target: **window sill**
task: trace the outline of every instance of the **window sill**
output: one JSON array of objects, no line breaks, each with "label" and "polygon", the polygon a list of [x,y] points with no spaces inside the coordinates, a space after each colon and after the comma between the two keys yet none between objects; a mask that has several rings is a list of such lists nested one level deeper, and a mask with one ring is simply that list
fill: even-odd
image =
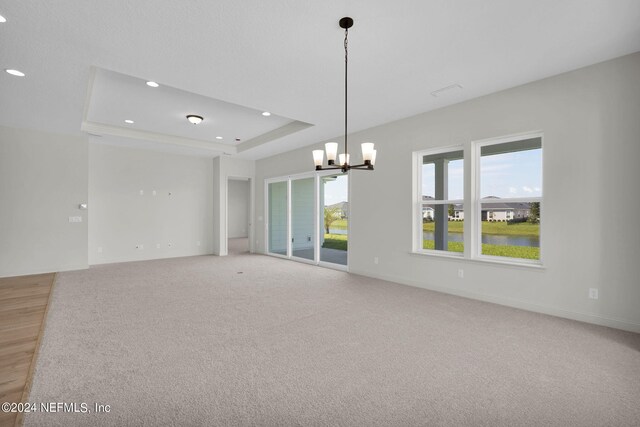
[{"label": "window sill", "polygon": [[463,260],[465,259],[462,253],[458,252],[438,251],[433,250],[429,252],[423,251],[418,252],[418,251],[409,252],[414,255],[418,255],[432,257],[442,258],[458,260]]},{"label": "window sill", "polygon": [[486,265],[495,265],[537,270],[546,270],[546,268],[543,264],[537,263],[531,263],[514,261],[510,259],[509,260],[505,260],[486,258],[466,258],[462,256],[445,253],[435,253],[417,252],[413,251],[408,253],[411,255],[431,257],[435,258],[474,263]]}]

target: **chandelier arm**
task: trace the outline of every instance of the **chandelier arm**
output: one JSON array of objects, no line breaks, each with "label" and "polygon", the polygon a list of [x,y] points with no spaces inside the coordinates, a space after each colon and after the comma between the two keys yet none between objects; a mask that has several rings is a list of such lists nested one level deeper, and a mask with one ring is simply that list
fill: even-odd
[{"label": "chandelier arm", "polygon": [[316,171],[325,170],[342,170],[343,168],[342,166],[336,167],[330,167],[316,166]]},{"label": "chandelier arm", "polygon": [[375,168],[369,163],[362,163],[364,164],[354,165],[350,165],[349,168],[350,169],[369,170],[373,170]]}]

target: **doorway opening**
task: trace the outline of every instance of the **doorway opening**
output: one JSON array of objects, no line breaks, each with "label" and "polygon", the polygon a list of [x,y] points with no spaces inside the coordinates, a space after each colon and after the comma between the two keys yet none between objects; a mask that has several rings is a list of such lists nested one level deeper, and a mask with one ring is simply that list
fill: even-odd
[{"label": "doorway opening", "polygon": [[227,191],[227,253],[230,255],[236,255],[250,252],[250,208],[251,192],[250,179],[244,178],[233,178],[229,177]]}]

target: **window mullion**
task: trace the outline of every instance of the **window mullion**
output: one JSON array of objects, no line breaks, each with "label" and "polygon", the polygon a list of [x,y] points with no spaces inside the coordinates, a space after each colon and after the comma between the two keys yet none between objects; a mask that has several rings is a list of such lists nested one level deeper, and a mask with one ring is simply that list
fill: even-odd
[{"label": "window mullion", "polygon": [[477,221],[478,215],[477,195],[478,191],[478,162],[477,153],[478,149],[470,142],[465,144],[464,156],[465,168],[465,197],[464,212],[465,222],[464,226],[465,242],[465,250],[464,254],[465,258],[475,258],[477,253],[478,236],[479,234]]}]

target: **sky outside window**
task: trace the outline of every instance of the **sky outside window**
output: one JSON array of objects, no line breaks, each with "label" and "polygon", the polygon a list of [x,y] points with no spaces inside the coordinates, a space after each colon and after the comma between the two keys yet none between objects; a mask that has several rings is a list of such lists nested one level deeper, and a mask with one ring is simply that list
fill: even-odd
[{"label": "sky outside window", "polygon": [[333,180],[328,180],[324,182],[324,202],[325,206],[332,205],[340,202],[344,202],[348,201],[348,175],[342,175]]},{"label": "sky outside window", "polygon": [[533,197],[542,197],[542,149],[536,149],[532,150],[520,151],[491,155],[482,155],[481,160],[481,197],[494,196],[502,198]]},{"label": "sky outside window", "polygon": [[[464,198],[464,178],[463,159],[456,160],[452,160],[448,162],[448,200],[460,200]],[[422,164],[422,194],[425,196],[435,197],[435,167],[434,163]]]},{"label": "sky outside window", "polygon": [[[482,155],[481,160],[481,197],[493,196],[501,198],[542,197],[542,149],[534,149],[491,155]],[[463,159],[450,161],[448,167],[448,195],[447,199],[452,200],[464,199],[464,178]],[[435,197],[435,165],[432,163],[422,164],[422,194],[426,196]]]}]

